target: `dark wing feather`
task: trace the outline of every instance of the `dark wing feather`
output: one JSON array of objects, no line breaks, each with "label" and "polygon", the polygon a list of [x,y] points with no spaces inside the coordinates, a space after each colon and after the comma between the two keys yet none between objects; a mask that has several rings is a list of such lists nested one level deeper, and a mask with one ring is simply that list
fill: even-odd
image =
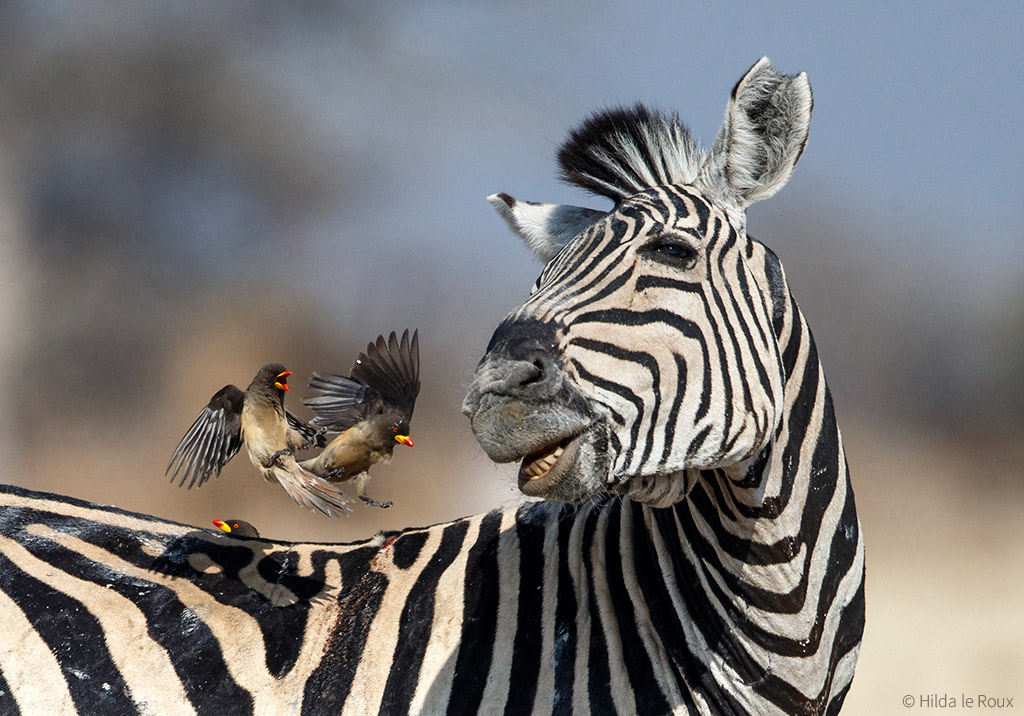
[{"label": "dark wing feather", "polygon": [[326,443],[325,437],[313,426],[286,409],[286,417],[289,427],[299,433],[307,447],[325,447]]},{"label": "dark wing feather", "polygon": [[352,369],[352,377],[364,383],[379,392],[387,407],[402,414],[406,420],[411,419],[417,395],[420,389],[418,330],[414,332],[410,342],[409,331],[405,330],[399,342],[395,332],[391,333],[386,344],[383,336],[379,336],[375,343],[368,344],[366,352],[359,355]]},{"label": "dark wing feather", "polygon": [[216,393],[191,426],[175,449],[165,473],[170,473],[172,482],[181,474],[179,486],[184,486],[188,480],[188,488],[206,483],[211,474],[217,478],[225,464],[238,452],[242,445],[241,426],[241,414],[245,393],[234,385],[227,385]]},{"label": "dark wing feather", "polygon": [[302,398],[300,402],[314,410],[315,416],[311,422],[315,426],[323,426],[334,432],[342,432],[366,417],[381,412],[382,400],[379,392],[362,382],[338,375],[314,372],[308,386],[320,394]]}]

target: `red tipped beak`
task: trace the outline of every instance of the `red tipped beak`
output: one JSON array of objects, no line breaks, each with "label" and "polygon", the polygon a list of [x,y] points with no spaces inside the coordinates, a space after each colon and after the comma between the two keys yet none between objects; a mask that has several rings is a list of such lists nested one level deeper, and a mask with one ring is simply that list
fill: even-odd
[{"label": "red tipped beak", "polygon": [[414,446],[413,440],[409,436],[403,435],[396,435],[394,439],[398,442],[407,446],[412,447]]},{"label": "red tipped beak", "polygon": [[218,528],[227,533],[231,532],[230,526],[222,520],[216,519],[211,522]]}]

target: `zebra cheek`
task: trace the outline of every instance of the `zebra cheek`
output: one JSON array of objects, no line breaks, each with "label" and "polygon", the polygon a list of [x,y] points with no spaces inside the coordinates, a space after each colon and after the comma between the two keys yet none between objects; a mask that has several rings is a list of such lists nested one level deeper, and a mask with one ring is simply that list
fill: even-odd
[{"label": "zebra cheek", "polygon": [[629,305],[630,311],[645,311],[657,307],[659,297],[657,291],[652,289],[640,289],[632,292]]}]

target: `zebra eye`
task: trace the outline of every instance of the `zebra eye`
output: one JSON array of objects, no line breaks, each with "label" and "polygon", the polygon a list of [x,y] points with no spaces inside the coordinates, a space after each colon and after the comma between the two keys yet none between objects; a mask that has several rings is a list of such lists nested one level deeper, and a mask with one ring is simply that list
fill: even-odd
[{"label": "zebra eye", "polygon": [[670,237],[660,237],[646,247],[652,258],[671,265],[683,268],[691,268],[695,265],[697,258],[697,251],[688,243],[679,239]]}]

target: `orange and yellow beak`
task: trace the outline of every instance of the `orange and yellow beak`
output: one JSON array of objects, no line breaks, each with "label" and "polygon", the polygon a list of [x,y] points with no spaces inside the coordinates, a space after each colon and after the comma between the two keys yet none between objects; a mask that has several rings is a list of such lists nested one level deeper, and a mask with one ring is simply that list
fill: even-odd
[{"label": "orange and yellow beak", "polygon": [[286,370],[276,376],[276,379],[274,385],[279,389],[285,391],[290,391],[286,381],[288,376],[290,376],[293,372]]},{"label": "orange and yellow beak", "polygon": [[413,441],[410,436],[404,435],[395,435],[394,440],[404,445],[411,447],[414,445]]},{"label": "orange and yellow beak", "polygon": [[212,521],[214,525],[226,533],[230,534],[232,530],[232,526],[222,520],[216,519]]}]

